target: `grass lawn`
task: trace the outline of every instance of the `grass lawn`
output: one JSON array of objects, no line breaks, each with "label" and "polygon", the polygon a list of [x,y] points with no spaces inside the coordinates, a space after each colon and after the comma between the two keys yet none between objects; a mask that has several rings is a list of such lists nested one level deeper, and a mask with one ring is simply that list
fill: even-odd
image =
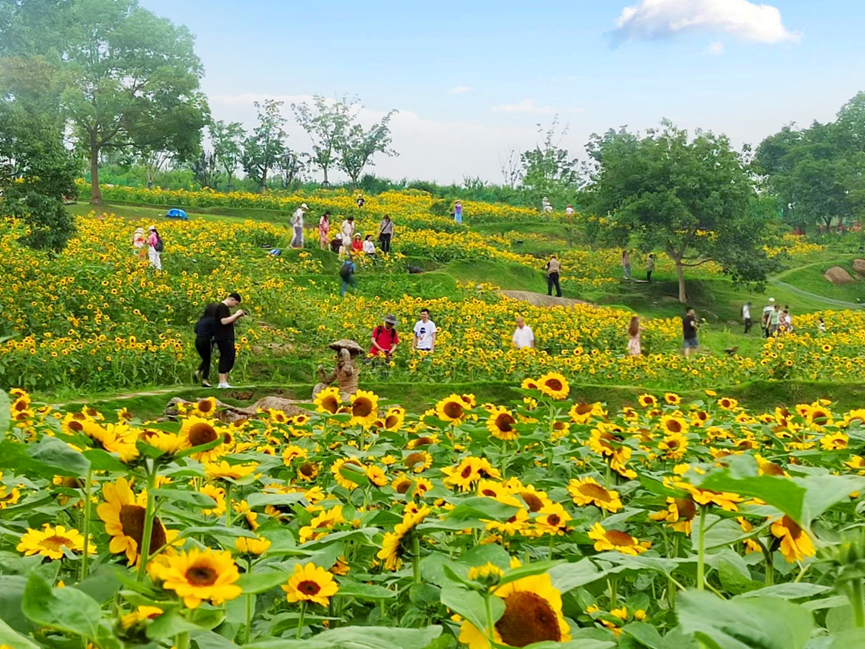
[{"label": "grass lawn", "polygon": [[[853,261],[856,256],[847,256],[791,269],[779,274],[776,279],[805,291],[834,299],[858,304],[865,303],[865,279],[853,270]],[[850,284],[834,285],[824,277],[824,272],[835,266],[839,266],[845,269],[856,281]]]}]

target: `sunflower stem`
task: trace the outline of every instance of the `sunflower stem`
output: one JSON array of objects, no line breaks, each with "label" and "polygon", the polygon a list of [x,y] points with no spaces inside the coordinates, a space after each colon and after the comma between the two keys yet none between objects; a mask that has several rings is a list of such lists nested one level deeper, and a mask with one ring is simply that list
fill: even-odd
[{"label": "sunflower stem", "polygon": [[177,635],[175,639],[175,649],[188,649],[189,632],[182,632]]},{"label": "sunflower stem", "polygon": [[[675,612],[676,605],[677,585],[672,575],[668,575],[668,601],[670,610]],[[674,535],[672,552],[670,558],[674,560],[678,558],[678,549],[679,541],[678,536]]]},{"label": "sunflower stem", "polygon": [[774,584],[774,561],[772,552],[764,546],[761,543],[766,561],[765,585],[770,586]]},{"label": "sunflower stem", "polygon": [[613,576],[608,580],[610,603],[610,610],[614,609],[617,605],[617,577]]},{"label": "sunflower stem", "polygon": [[413,536],[413,552],[414,556],[413,563],[413,568],[414,584],[421,584],[420,555],[420,543],[419,536],[415,533]]},{"label": "sunflower stem", "polygon": [[493,620],[491,604],[490,593],[486,592],[484,595],[485,607],[487,626],[486,632],[488,637],[488,639],[491,644],[495,642],[495,625]]},{"label": "sunflower stem", "polygon": [[253,612],[255,595],[246,595],[246,620],[245,639],[245,643],[249,643],[251,639],[251,627]]},{"label": "sunflower stem", "polygon": [[854,626],[858,628],[865,626],[865,612],[863,612],[863,593],[862,580],[857,578],[850,581],[848,597],[853,613]]},{"label": "sunflower stem", "polygon": [[698,537],[698,553],[697,576],[697,588],[701,591],[705,589],[705,567],[704,563],[705,559],[705,526],[707,507],[702,505],[700,513],[700,525]]},{"label": "sunflower stem", "polygon": [[87,577],[88,571],[90,529],[91,509],[92,509],[91,496],[92,466],[88,470],[84,487],[83,519],[83,530],[84,542],[82,558],[80,581],[84,581]]},{"label": "sunflower stem", "polygon": [[[144,526],[140,549],[138,580],[142,581],[146,573],[146,568],[149,558],[154,519],[154,497],[153,492],[155,488],[157,473],[156,467],[148,459],[147,464],[147,496]],[[180,649],[179,644],[177,649]],[[188,641],[188,634],[186,638]]]},{"label": "sunflower stem", "polygon": [[232,483],[226,480],[226,489],[225,487],[226,494],[225,498],[226,498],[225,528],[231,528],[231,501]]},{"label": "sunflower stem", "polygon": [[296,635],[296,639],[299,640],[301,639],[305,615],[306,612],[307,602],[302,600],[301,605],[300,613]]}]

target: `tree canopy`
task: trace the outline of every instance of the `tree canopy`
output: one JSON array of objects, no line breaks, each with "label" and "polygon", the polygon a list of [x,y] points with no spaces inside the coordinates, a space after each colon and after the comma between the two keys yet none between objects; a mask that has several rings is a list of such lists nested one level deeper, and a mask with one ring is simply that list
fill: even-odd
[{"label": "tree canopy", "polygon": [[675,263],[679,282],[679,299],[686,302],[685,269],[714,261],[736,280],[762,282],[771,266],[762,247],[771,212],[752,206],[757,197],[753,181],[741,155],[732,149],[726,136],[698,131],[693,138],[669,122],[664,122],[661,128],[642,135],[630,133],[623,129],[592,137],[587,149],[596,166],[587,195],[594,213],[604,219],[615,241],[627,248],[632,237],[643,250],[663,249]]}]

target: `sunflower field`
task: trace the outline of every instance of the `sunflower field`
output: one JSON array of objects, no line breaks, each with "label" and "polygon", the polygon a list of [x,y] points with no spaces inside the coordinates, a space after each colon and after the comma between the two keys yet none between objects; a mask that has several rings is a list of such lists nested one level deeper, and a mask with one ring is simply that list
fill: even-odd
[{"label": "sunflower field", "polygon": [[603,404],[574,401],[566,376],[552,371],[522,382],[523,401],[508,404],[478,403],[472,394],[451,395],[426,412],[411,413],[362,389],[345,403],[336,389],[327,389],[300,415],[268,410],[229,424],[212,398],[188,404],[174,420],[141,421],[130,411],[102,412],[90,407],[61,412],[35,402],[22,389],[0,394],[0,429],[6,430],[0,456],[0,645],[13,649],[157,647],[216,649],[233,646],[260,647],[403,649],[601,649],[722,648],[807,649],[861,647],[865,643],[863,495],[865,484],[865,409],[838,413],[827,400],[759,413],[745,411],[734,399],[706,391],[704,399],[686,402],[675,393],[641,395],[636,405],[614,413]]}]

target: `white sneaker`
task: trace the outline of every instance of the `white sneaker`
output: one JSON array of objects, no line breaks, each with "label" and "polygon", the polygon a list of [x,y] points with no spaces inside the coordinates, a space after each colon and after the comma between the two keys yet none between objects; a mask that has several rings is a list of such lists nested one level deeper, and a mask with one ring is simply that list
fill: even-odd
[{"label": "white sneaker", "polygon": [[219,383],[217,387],[219,389],[232,389],[230,388],[234,387],[227,383]]}]

